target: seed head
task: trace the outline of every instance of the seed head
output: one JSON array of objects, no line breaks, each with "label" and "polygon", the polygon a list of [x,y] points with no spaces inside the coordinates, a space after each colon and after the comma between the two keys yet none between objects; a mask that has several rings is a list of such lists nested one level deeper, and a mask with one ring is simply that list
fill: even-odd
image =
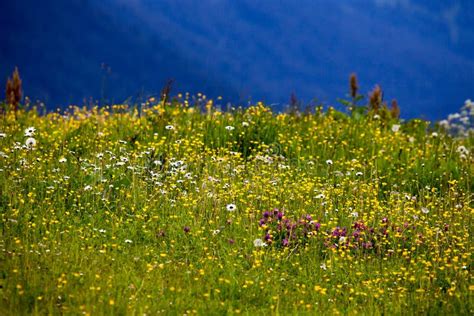
[{"label": "seed head", "polygon": [[370,94],[370,109],[377,113],[381,106],[383,98],[383,93],[379,85],[376,85],[372,92]]},{"label": "seed head", "polygon": [[357,78],[355,73],[352,73],[350,76],[350,91],[352,98],[356,98],[359,86],[358,88],[358,85]]},{"label": "seed head", "polygon": [[16,111],[20,102],[22,98],[22,81],[20,77],[19,72],[17,67],[15,67],[15,69],[13,73],[12,78],[8,78],[6,86],[6,98],[7,104],[13,106],[13,110]]},{"label": "seed head", "polygon": [[398,105],[398,103],[396,99],[393,99],[391,103],[391,110],[390,110],[392,118],[399,118],[400,114],[400,109]]}]

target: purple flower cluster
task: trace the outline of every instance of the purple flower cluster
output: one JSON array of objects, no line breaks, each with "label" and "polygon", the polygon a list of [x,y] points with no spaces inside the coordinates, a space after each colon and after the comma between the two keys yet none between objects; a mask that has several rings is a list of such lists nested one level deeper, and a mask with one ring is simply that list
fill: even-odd
[{"label": "purple flower cluster", "polygon": [[332,230],[328,232],[328,237],[326,238],[325,245],[329,247],[335,248],[343,246],[350,246],[355,249],[359,248],[370,249],[373,247],[374,243],[373,232],[374,234],[375,230],[366,226],[362,221],[357,221],[352,225],[352,229],[349,233],[347,227],[337,227]]},{"label": "purple flower cluster", "polygon": [[319,231],[321,224],[315,221],[314,222],[310,215],[306,215],[295,221],[290,219],[286,218],[283,212],[277,209],[273,209],[272,211],[265,211],[262,215],[262,217],[259,221],[259,226],[265,230],[265,235],[264,240],[269,245],[274,245],[278,247],[287,247],[301,243],[306,243],[311,235],[315,234]]},{"label": "purple flower cluster", "polygon": [[[293,220],[286,217],[283,212],[277,209],[270,211],[265,211],[259,221],[259,225],[265,232],[264,240],[267,245],[272,245],[277,248],[286,247],[293,247],[306,244],[311,236],[319,236],[318,239],[326,248],[343,248],[355,252],[360,252],[385,253],[386,251],[393,252],[393,247],[410,248],[413,243],[423,243],[423,236],[416,233],[416,226],[405,222],[399,226],[392,223],[385,217],[380,220],[379,224],[374,227],[370,227],[362,221],[357,221],[348,227],[337,227],[320,233],[321,224],[313,220],[310,215],[304,215],[298,220]],[[443,229],[447,230],[446,225]]]},{"label": "purple flower cluster", "polygon": [[413,236],[416,236],[416,242],[420,242],[423,237],[419,234],[412,234],[416,230],[416,226],[405,223],[401,226],[394,225],[385,217],[380,221],[380,226],[376,228],[367,226],[363,221],[355,221],[349,230],[345,227],[335,227],[332,231],[328,231],[327,237],[324,243],[326,247],[333,248],[346,247],[354,251],[382,253],[391,248],[395,243],[396,237],[398,246],[409,247],[413,241]]}]

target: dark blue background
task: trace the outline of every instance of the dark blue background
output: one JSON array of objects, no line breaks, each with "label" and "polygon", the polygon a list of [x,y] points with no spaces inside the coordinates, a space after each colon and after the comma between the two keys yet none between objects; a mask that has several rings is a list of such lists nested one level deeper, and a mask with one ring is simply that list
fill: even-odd
[{"label": "dark blue background", "polygon": [[458,109],[467,98],[474,98],[474,1],[390,0],[317,0],[227,0],[188,1],[180,0],[153,1],[149,0],[13,0],[0,2],[0,79],[6,78],[17,64],[24,81],[26,95],[44,100],[51,109],[69,104],[81,104],[88,97],[109,102],[122,102],[128,98],[139,101],[141,97],[159,92],[167,78],[175,78],[174,92],[202,92],[212,97],[220,95],[235,103],[244,104],[261,100],[281,110],[293,90],[304,103],[316,98],[327,104],[337,104],[336,99],[346,95],[348,88],[347,78],[352,71],[358,74],[362,92],[367,93],[377,82],[385,90],[385,99],[398,98],[403,117],[419,116],[430,119],[439,119]]}]

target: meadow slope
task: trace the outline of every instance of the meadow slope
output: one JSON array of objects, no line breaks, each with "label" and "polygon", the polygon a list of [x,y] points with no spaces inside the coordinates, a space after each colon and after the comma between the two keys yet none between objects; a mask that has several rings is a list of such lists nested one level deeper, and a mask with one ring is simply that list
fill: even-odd
[{"label": "meadow slope", "polygon": [[6,113],[0,119],[0,158],[1,264],[0,311],[1,315],[52,314],[120,315],[129,314],[213,315],[232,314],[262,315],[275,314],[473,314],[474,283],[472,274],[473,222],[473,136],[457,138],[448,135],[442,127],[420,120],[401,122],[396,118],[371,112],[353,115],[318,108],[310,113],[279,114],[260,103],[245,109],[219,110],[201,95],[198,100],[179,98],[167,104],[152,100],[139,109],[120,105],[91,109],[72,107],[65,112],[39,115],[35,109]]}]

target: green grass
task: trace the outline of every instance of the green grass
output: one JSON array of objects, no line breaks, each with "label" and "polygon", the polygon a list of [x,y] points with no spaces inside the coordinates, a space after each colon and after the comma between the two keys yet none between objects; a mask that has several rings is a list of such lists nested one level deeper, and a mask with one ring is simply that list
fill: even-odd
[{"label": "green grass", "polygon": [[[262,104],[222,113],[209,104],[204,112],[176,101],[171,104],[150,104],[140,110],[119,106],[101,109],[70,108],[64,116],[54,112],[40,117],[34,109],[5,114],[0,124],[0,180],[1,239],[0,266],[0,314],[5,315],[40,314],[66,314],[117,315],[132,314],[211,315],[234,314],[260,315],[277,314],[473,314],[472,237],[473,202],[473,137],[453,138],[420,119],[402,123],[395,119],[374,117],[374,113],[351,116],[331,109],[310,114],[276,114]],[[34,126],[35,147],[27,148],[25,130]],[[267,244],[264,248],[253,245],[258,238]],[[346,236],[339,236],[337,227],[347,230]],[[279,220],[274,209],[278,209],[284,217]],[[235,204],[236,210],[228,211],[229,204]],[[392,127],[399,124],[401,128],[394,133]]]}]

